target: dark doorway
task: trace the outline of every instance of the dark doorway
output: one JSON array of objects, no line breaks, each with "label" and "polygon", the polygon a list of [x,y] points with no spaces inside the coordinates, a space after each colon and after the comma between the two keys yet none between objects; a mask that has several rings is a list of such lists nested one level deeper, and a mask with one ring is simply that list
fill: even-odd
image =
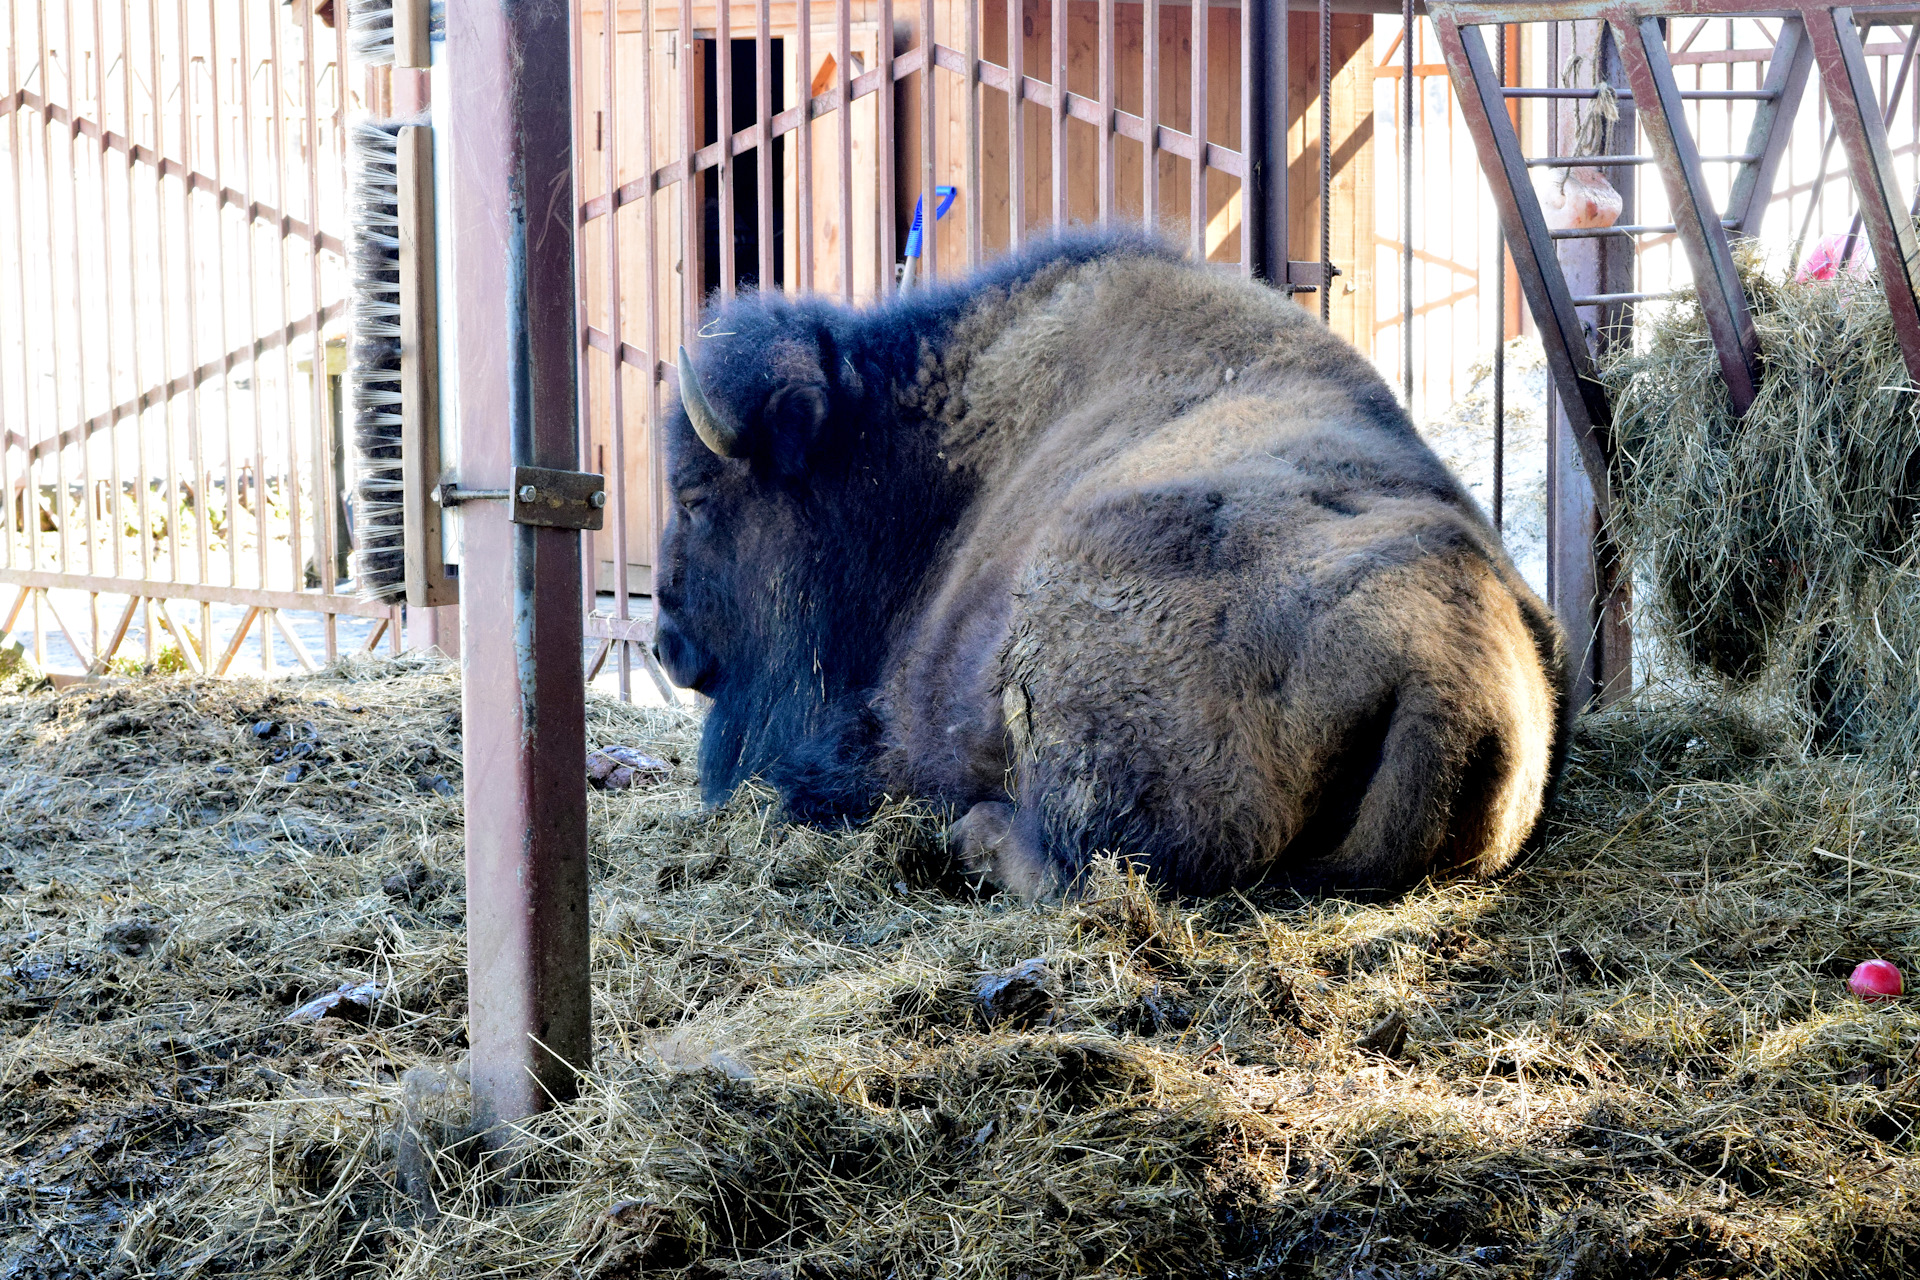
[{"label": "dark doorway", "polygon": [[[780,137],[771,142],[772,191],[763,194],[759,189],[756,150],[749,150],[734,158],[730,217],[736,289],[747,289],[759,283],[758,224],[761,198],[770,199],[773,234],[771,250],[772,278],[767,287],[778,288],[784,284],[784,184],[781,177],[786,138]],[[731,95],[729,133],[752,127],[757,115],[755,59],[756,41],[736,38],[731,43]],[[720,236],[723,232],[718,168],[703,173],[702,281],[709,292],[721,284]],[[714,39],[703,40],[703,146],[719,141],[718,81]],[[780,112],[785,106],[783,39],[769,40],[771,115]]]}]

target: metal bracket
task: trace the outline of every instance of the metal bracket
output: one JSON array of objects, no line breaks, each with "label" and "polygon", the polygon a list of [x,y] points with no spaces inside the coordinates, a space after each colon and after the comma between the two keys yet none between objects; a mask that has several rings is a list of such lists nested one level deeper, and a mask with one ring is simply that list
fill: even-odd
[{"label": "metal bracket", "polygon": [[1288,261],[1286,285],[1290,293],[1313,292],[1330,285],[1331,278],[1343,275],[1342,271],[1334,264],[1315,261]]},{"label": "metal bracket", "polygon": [[432,492],[432,499],[444,508],[471,501],[504,500],[509,503],[509,522],[523,525],[581,531],[597,531],[604,527],[604,510],[607,499],[604,477],[599,474],[520,466],[513,469],[511,487],[502,489],[462,489],[455,481],[443,480]]}]

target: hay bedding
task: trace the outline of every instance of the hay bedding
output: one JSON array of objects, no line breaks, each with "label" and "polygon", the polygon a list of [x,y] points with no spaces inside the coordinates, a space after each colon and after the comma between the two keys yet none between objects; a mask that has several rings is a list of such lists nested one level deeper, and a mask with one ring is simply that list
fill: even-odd
[{"label": "hay bedding", "polygon": [[1667,309],[1637,344],[1620,346],[1600,374],[1615,396],[1619,502],[1614,531],[1637,577],[1652,587],[1642,617],[1694,671],[1787,712],[1810,743],[1870,754],[1920,778],[1920,512],[1920,395],[1910,385],[1878,279],[1796,283],[1764,272],[1751,246],[1741,266],[1761,351],[1762,379],[1747,417],[1734,419],[1702,312],[1690,302]]},{"label": "hay bedding", "polygon": [[[1920,1013],[1853,1002],[1841,979],[1857,957],[1919,955],[1920,814],[1856,763],[1807,758],[1742,714],[1703,704],[1638,706],[1588,722],[1546,848],[1500,884],[1424,887],[1389,905],[1238,897],[1190,905],[1159,899],[1112,869],[1066,908],[1015,908],[942,881],[928,816],[902,807],[855,832],[782,827],[757,795],[702,815],[686,767],[661,786],[593,796],[596,1064],[578,1100],[541,1121],[515,1161],[483,1168],[463,1144],[461,867],[458,805],[434,779],[459,782],[458,688],[446,669],[399,661],[278,683],[154,679],[0,703],[4,917],[0,915],[0,1278],[169,1276],[883,1277],[1893,1275],[1919,1261]],[[690,760],[692,718],[593,702],[592,739]],[[376,984],[380,994],[314,1022],[287,1023],[290,1011],[343,985]]]}]

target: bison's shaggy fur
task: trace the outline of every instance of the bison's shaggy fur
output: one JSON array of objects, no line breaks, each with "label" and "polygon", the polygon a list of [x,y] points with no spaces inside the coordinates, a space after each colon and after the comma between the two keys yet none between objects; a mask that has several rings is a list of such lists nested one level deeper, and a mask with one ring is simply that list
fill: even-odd
[{"label": "bison's shaggy fur", "polygon": [[1185,263],[1136,237],[1086,236],[1058,241],[964,282],[863,311],[763,295],[728,304],[704,328],[695,417],[675,412],[667,438],[673,499],[657,580],[660,654],[675,678],[712,696],[700,767],[710,801],[762,775],[800,816],[858,815],[884,794],[914,793],[954,807],[960,855],[1010,888],[1032,895],[1068,888],[1096,854],[1115,850],[1178,891],[1206,893],[1263,880],[1313,889],[1392,890],[1443,868],[1490,873],[1509,861],[1536,823],[1564,744],[1568,674],[1564,643],[1549,613],[1516,575],[1487,522],[1362,358],[1276,291]]}]

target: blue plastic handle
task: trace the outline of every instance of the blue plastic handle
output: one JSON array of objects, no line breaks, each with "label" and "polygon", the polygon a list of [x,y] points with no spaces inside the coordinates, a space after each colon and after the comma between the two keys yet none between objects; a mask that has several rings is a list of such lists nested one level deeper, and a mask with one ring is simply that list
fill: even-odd
[{"label": "blue plastic handle", "polygon": [[[906,242],[904,257],[912,259],[921,257],[923,209],[923,197],[916,199],[915,211]],[[958,194],[957,187],[941,185],[935,188],[937,200],[935,217],[936,221],[946,215]]]}]

